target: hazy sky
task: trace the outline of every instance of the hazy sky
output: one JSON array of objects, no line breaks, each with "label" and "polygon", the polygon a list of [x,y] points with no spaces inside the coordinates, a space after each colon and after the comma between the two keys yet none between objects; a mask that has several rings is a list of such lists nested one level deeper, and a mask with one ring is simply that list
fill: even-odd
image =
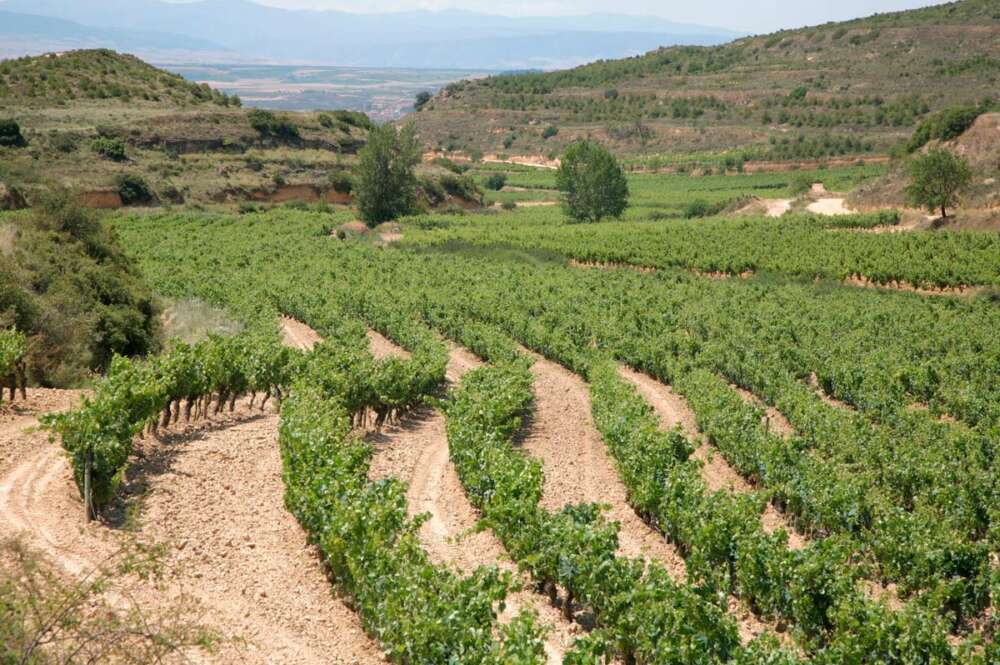
[{"label": "hazy sky", "polygon": [[698,23],[750,32],[770,32],[777,29],[796,27],[869,15],[874,13],[909,9],[938,3],[931,0],[574,0],[286,0],[254,0],[262,4],[291,8],[334,9],[361,12],[455,8],[514,16],[574,14],[608,11],[617,13],[652,14],[677,21]]}]

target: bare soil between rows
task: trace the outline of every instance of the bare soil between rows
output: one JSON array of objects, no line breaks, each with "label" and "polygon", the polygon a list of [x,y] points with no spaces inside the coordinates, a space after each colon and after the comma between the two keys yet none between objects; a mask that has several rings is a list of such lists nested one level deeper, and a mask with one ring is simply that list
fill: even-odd
[{"label": "bare soil between rows", "polygon": [[[421,544],[436,564],[450,567],[466,576],[479,567],[496,566],[511,573],[523,588],[507,596],[502,620],[508,621],[521,610],[533,610],[549,631],[544,645],[549,665],[558,665],[576,637],[583,633],[579,624],[567,622],[547,598],[531,590],[529,580],[520,574],[501,543],[489,529],[480,528],[478,511],[469,501],[449,454],[445,416],[437,410],[427,407],[406,416],[380,432],[368,434],[368,440],[376,447],[369,474],[372,479],[395,477],[408,484],[407,505],[411,517],[425,512],[429,517],[419,530]],[[445,375],[449,384],[456,385],[466,373],[483,365],[477,357],[460,347],[449,345],[449,360]],[[375,357],[410,357],[407,352],[377,332],[369,331],[369,348]]]}]

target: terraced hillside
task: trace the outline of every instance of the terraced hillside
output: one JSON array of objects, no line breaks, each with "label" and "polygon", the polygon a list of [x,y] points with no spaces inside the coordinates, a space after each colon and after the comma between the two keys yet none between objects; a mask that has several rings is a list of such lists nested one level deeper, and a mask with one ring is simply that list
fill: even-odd
[{"label": "terraced hillside", "polygon": [[630,59],[598,62],[566,71],[499,76],[450,85],[413,117],[427,143],[440,149],[518,155],[556,155],[567,142],[586,135],[597,138],[622,154],[632,155],[636,164],[654,167],[693,161],[732,167],[747,161],[792,161],[885,155],[909,135],[917,122],[932,111],[959,104],[975,105],[996,97],[1000,67],[1000,7],[992,0],[962,0],[950,4],[741,39],[720,47],[671,47]]},{"label": "terraced hillside", "polygon": [[[343,193],[333,191],[330,175],[341,171],[364,141],[371,121],[362,114],[342,111],[323,113],[284,113],[268,115],[241,108],[239,99],[150,66],[137,58],[104,50],[90,50],[0,62],[0,121],[15,121],[24,140],[8,147],[0,142],[0,182],[23,191],[30,203],[32,192],[58,185],[83,190],[85,203],[99,207],[115,207],[125,203],[205,203],[296,198],[344,202]],[[124,177],[141,178],[150,191],[131,202],[121,183]],[[289,186],[305,187],[302,191],[284,189]]]}]

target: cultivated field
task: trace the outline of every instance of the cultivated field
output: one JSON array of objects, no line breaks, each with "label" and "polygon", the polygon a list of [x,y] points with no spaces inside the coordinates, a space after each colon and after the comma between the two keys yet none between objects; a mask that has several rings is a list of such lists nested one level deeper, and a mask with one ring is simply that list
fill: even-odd
[{"label": "cultivated field", "polygon": [[[1000,665],[1000,232],[1000,120],[994,97],[999,12],[986,0],[961,3],[740,40],[718,48],[679,47],[562,72],[510,74],[452,86],[419,102],[414,125],[400,130],[351,111],[270,113],[242,108],[240,100],[110,51],[73,52],[0,64],[0,664],[149,663],[401,665]],[[260,66],[209,72],[228,89],[249,75],[275,78],[255,86],[260,95],[319,95],[364,71]],[[392,94],[431,79],[402,71]],[[954,99],[928,91],[944,80],[955,84]]]}]

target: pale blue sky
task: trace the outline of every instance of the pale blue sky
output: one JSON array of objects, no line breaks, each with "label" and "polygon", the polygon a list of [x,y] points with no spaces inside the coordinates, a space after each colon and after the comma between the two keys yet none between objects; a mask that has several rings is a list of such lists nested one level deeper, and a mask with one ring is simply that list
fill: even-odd
[{"label": "pale blue sky", "polygon": [[333,9],[361,12],[456,8],[513,16],[575,14],[607,11],[632,14],[652,14],[677,21],[697,23],[753,32],[770,32],[777,29],[797,27],[891,11],[909,9],[938,3],[928,0],[571,0],[375,0],[254,0],[260,3],[288,8]]}]

